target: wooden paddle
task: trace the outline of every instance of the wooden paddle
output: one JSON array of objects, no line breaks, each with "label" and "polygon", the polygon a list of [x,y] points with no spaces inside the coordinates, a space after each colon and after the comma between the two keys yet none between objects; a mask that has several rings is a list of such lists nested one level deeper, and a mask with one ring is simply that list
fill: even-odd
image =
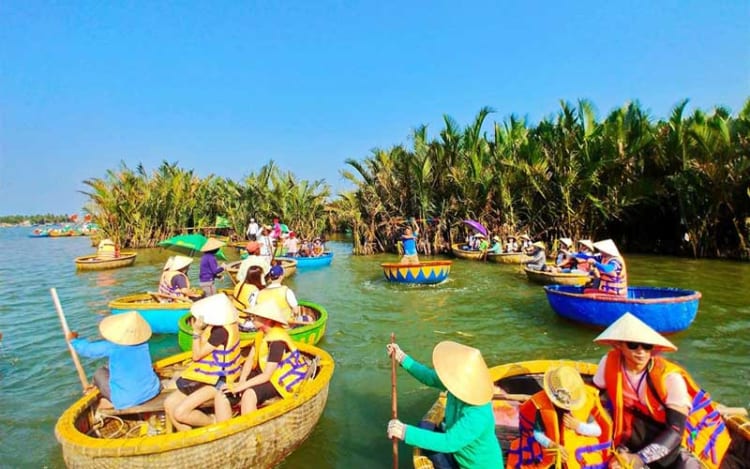
[{"label": "wooden paddle", "polygon": [[77,354],[69,339],[70,331],[61,305],[55,288],[53,286],[50,291],[62,328],[68,348],[72,358],[82,385],[83,391],[84,393],[91,389],[91,386],[88,381],[84,370],[81,364]]},{"label": "wooden paddle", "polygon": [[[396,372],[397,368],[396,363],[396,355],[394,351],[391,356],[391,389],[392,419],[397,419],[397,376]],[[393,450],[393,468],[398,469],[398,438],[394,437],[392,438]],[[391,344],[395,344],[395,333],[391,332]]]}]

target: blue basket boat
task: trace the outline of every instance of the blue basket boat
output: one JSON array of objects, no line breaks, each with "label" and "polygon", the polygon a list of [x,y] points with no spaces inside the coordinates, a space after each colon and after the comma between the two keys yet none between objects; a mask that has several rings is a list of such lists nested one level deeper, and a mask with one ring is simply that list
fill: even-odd
[{"label": "blue basket boat", "polygon": [[298,269],[301,269],[311,267],[317,267],[331,265],[334,255],[332,251],[325,251],[322,255],[315,257],[301,257],[303,256],[295,257],[286,257],[282,256],[275,259],[284,259],[296,261]]},{"label": "blue basket boat", "polygon": [[660,333],[674,333],[688,328],[695,318],[698,310],[701,293],[697,291],[674,288],[656,287],[629,287],[627,297],[604,294],[583,294],[583,287],[560,285],[544,286],[549,304],[557,314],[567,319],[597,327],[606,328],[626,312],[630,312]]},{"label": "blue basket boat", "polygon": [[451,269],[452,261],[428,261],[417,264],[385,263],[381,264],[386,279],[391,282],[417,284],[434,284],[439,283],[447,279]]},{"label": "blue basket boat", "polygon": [[152,293],[137,293],[124,296],[111,301],[109,305],[112,314],[119,314],[131,311],[138,311],[141,315],[149,324],[153,333],[160,334],[177,334],[179,329],[178,324],[179,319],[191,310],[192,302],[179,302],[163,303]]}]

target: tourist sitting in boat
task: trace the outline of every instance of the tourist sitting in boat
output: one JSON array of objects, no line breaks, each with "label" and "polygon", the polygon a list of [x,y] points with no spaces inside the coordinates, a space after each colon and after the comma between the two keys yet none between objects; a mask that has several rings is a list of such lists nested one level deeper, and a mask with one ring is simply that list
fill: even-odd
[{"label": "tourist sitting in boat", "polygon": [[215,419],[199,410],[200,406],[214,399],[218,389],[225,384],[231,387],[239,378],[242,367],[240,349],[240,335],[238,325],[238,314],[232,303],[226,295],[220,293],[203,299],[192,305],[191,312],[194,318],[192,341],[192,361],[176,382],[177,389],[168,396],[164,404],[166,414],[177,430],[181,431],[212,424]]},{"label": "tourist sitting in boat", "polygon": [[206,296],[210,296],[216,294],[215,281],[218,277],[219,279],[226,268],[226,266],[223,262],[220,266],[217,261],[216,256],[219,250],[225,243],[214,238],[209,238],[205,243],[201,249],[203,253],[200,263],[199,279],[200,285]]},{"label": "tourist sitting in boat", "polygon": [[118,254],[115,243],[110,239],[102,239],[98,244],[96,257],[99,259],[113,259],[119,256],[116,254]]},{"label": "tourist sitting in boat", "polygon": [[[592,294],[598,294],[602,293],[616,295],[626,297],[628,285],[627,282],[627,272],[625,262],[614,243],[611,239],[596,242],[593,246],[602,254],[601,262],[593,260],[592,265],[592,272],[599,285],[595,288],[586,288],[583,293]],[[579,259],[579,254],[575,256]]]},{"label": "tourist sitting in boat", "polygon": [[543,390],[538,392],[521,405],[519,412],[519,423],[520,437],[512,442],[508,454],[507,469],[529,469],[557,467],[556,463],[565,464],[568,468],[577,467],[602,467],[609,459],[611,431],[611,419],[600,403],[599,391],[596,387],[586,385],[578,371],[570,366],[565,365],[548,368],[543,379]]},{"label": "tourist sitting in boat", "polygon": [[503,252],[501,240],[499,236],[495,235],[492,239],[492,243],[487,252],[491,254],[499,254]]},{"label": "tourist sitting in boat", "polygon": [[246,258],[242,260],[239,266],[236,278],[238,282],[245,278],[248,270],[253,265],[261,267],[263,271],[263,277],[262,282],[265,286],[265,277],[270,270],[271,267],[270,260],[267,256],[260,256],[260,244],[257,242],[251,241],[247,243],[246,247],[248,254]]},{"label": "tourist sitting in boat", "polygon": [[320,257],[324,252],[324,247],[322,241],[320,237],[316,237],[313,241],[310,252],[310,256],[313,257]]},{"label": "tourist sitting in boat", "polygon": [[233,295],[237,309],[241,311],[253,307],[257,300],[258,292],[265,288],[264,277],[266,273],[261,266],[255,265],[251,265],[246,271],[245,277],[235,285]]},{"label": "tourist sitting in boat", "polygon": [[428,456],[436,467],[485,468],[503,468],[503,457],[498,440],[495,435],[495,421],[491,402],[494,389],[489,370],[479,350],[451,341],[443,341],[436,345],[432,353],[433,369],[423,365],[404,353],[397,344],[388,344],[386,348],[388,355],[398,361],[405,370],[420,382],[428,386],[447,391],[444,421],[436,429],[431,423],[429,428],[407,425],[396,419],[390,420],[387,427],[388,439],[397,438],[410,445],[428,450]]},{"label": "tourist sitting in boat", "polygon": [[293,291],[288,287],[282,284],[284,273],[284,268],[280,265],[274,265],[270,270],[266,279],[267,286],[258,293],[258,297],[256,303],[260,304],[268,301],[273,302],[277,305],[284,315],[287,323],[292,324],[311,322],[312,321],[306,321],[300,315],[300,309],[298,301]]},{"label": "tourist sitting in boat", "polygon": [[151,399],[159,393],[161,385],[159,379],[153,370],[148,341],[152,333],[150,326],[137,311],[129,312],[108,316],[99,323],[100,334],[105,340],[90,342],[84,339],[77,339],[78,333],[69,332],[68,339],[78,354],[91,359],[109,357],[108,365],[102,366],[94,373],[92,382],[99,390],[102,397],[99,408],[109,408],[124,409],[138,405]]},{"label": "tourist sitting in boat", "polygon": [[526,267],[531,270],[538,271],[542,271],[542,272],[547,270],[546,259],[546,248],[545,243],[541,241],[537,241],[531,245],[531,247],[528,251],[531,257],[530,261],[526,263]]},{"label": "tourist sitting in boat", "polygon": [[575,261],[575,265],[570,270],[571,273],[591,273],[594,260],[595,261],[601,258],[594,254],[595,249],[592,241],[587,239],[578,240],[578,252],[572,255]]},{"label": "tourist sitting in boat", "polygon": [[521,243],[519,251],[524,252],[524,253],[533,251],[532,250],[532,245],[533,243],[531,237],[527,234],[522,234],[520,237]]},{"label": "tourist sitting in boat", "polygon": [[228,421],[232,416],[231,406],[240,401],[242,415],[246,415],[256,410],[258,406],[270,399],[279,397],[286,398],[295,393],[307,376],[309,367],[307,362],[300,353],[284,327],[287,323],[283,313],[275,302],[258,303],[254,308],[246,310],[259,332],[255,335],[255,342],[242,368],[239,381],[220,386],[214,398],[216,422]]},{"label": "tourist sitting in boat", "polygon": [[570,238],[564,237],[558,239],[558,250],[555,256],[555,267],[561,272],[569,272],[576,264],[576,260],[571,251],[574,247],[574,241]]},{"label": "tourist sitting in boat", "polygon": [[284,241],[283,246],[286,250],[286,256],[296,257],[299,253],[299,240],[296,236],[295,232],[290,231],[286,240]]},{"label": "tourist sitting in boat", "polygon": [[676,351],[677,347],[632,314],[626,313],[593,340],[598,344],[612,346],[611,350],[601,359],[593,381],[595,385],[604,391],[609,399],[614,425],[613,442],[617,452],[610,468],[627,468],[659,467],[682,468],[719,467],[730,442],[728,431],[708,394],[699,387],[682,367],[663,358],[659,353]]},{"label": "tourist sitting in boat", "polygon": [[414,232],[411,227],[406,227],[401,238],[403,249],[403,255],[399,262],[403,264],[419,264],[419,259],[417,249],[417,239],[419,235],[418,231]]},{"label": "tourist sitting in boat", "polygon": [[476,235],[478,239],[477,251],[478,250],[481,252],[486,252],[489,248],[490,244],[488,240],[485,236],[480,233]]},{"label": "tourist sitting in boat", "polygon": [[505,252],[508,253],[512,253],[519,252],[520,250],[519,244],[517,242],[515,236],[510,235],[506,237]]},{"label": "tourist sitting in boat", "polygon": [[167,271],[161,275],[158,291],[163,302],[184,301],[190,301],[195,295],[191,292],[189,279],[187,273],[190,265],[194,258],[178,255],[171,258],[171,262],[166,262],[169,266]]}]

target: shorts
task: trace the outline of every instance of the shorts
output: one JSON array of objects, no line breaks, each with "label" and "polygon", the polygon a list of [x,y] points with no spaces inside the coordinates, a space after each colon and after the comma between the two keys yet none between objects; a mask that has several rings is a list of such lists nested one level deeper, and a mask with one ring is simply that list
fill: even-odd
[{"label": "shorts", "polygon": [[199,382],[179,377],[176,382],[176,386],[179,391],[187,396],[195,392],[199,389],[205,386],[209,386],[208,384]]}]

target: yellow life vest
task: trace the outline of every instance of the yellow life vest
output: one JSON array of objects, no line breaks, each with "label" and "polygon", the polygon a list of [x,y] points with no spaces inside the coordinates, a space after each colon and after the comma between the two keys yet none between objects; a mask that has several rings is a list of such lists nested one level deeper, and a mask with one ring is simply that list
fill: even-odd
[{"label": "yellow life vest", "polygon": [[243,311],[250,307],[250,298],[252,294],[258,292],[258,288],[254,284],[250,283],[245,283],[239,282],[235,287],[233,293],[233,302],[235,306],[238,310]]},{"label": "yellow life vest", "polygon": [[167,295],[176,296],[183,296],[177,287],[172,287],[172,281],[175,276],[181,275],[185,277],[186,285],[187,288],[190,288],[190,284],[189,279],[183,272],[179,271],[168,271],[163,273],[160,279],[159,289],[159,293]]},{"label": "yellow life vest", "polygon": [[202,340],[207,341],[214,327],[224,327],[228,332],[228,336],[227,343],[218,347],[213,351],[204,357],[191,363],[180,377],[203,383],[214,385],[220,378],[224,378],[228,386],[239,378],[242,367],[240,340],[240,336],[237,323],[224,326],[210,326],[203,332]]},{"label": "yellow life vest", "polygon": [[103,259],[112,259],[116,257],[116,248],[114,244],[110,241],[104,240],[99,243],[97,251],[97,257]]},{"label": "yellow life vest", "polygon": [[282,341],[286,344],[287,348],[271,377],[270,382],[283,398],[289,397],[298,389],[306,377],[308,369],[308,364],[291,339],[288,333],[280,327],[273,327],[267,333],[257,332],[255,339],[255,366],[259,366],[263,372],[266,368],[270,349],[269,342]]},{"label": "yellow life vest", "polygon": [[269,288],[267,287],[260,291],[258,295],[257,304],[263,303],[267,301],[274,301],[282,312],[287,321],[293,321],[294,319],[292,309],[287,300],[286,295],[288,287],[281,285],[283,286]]}]

